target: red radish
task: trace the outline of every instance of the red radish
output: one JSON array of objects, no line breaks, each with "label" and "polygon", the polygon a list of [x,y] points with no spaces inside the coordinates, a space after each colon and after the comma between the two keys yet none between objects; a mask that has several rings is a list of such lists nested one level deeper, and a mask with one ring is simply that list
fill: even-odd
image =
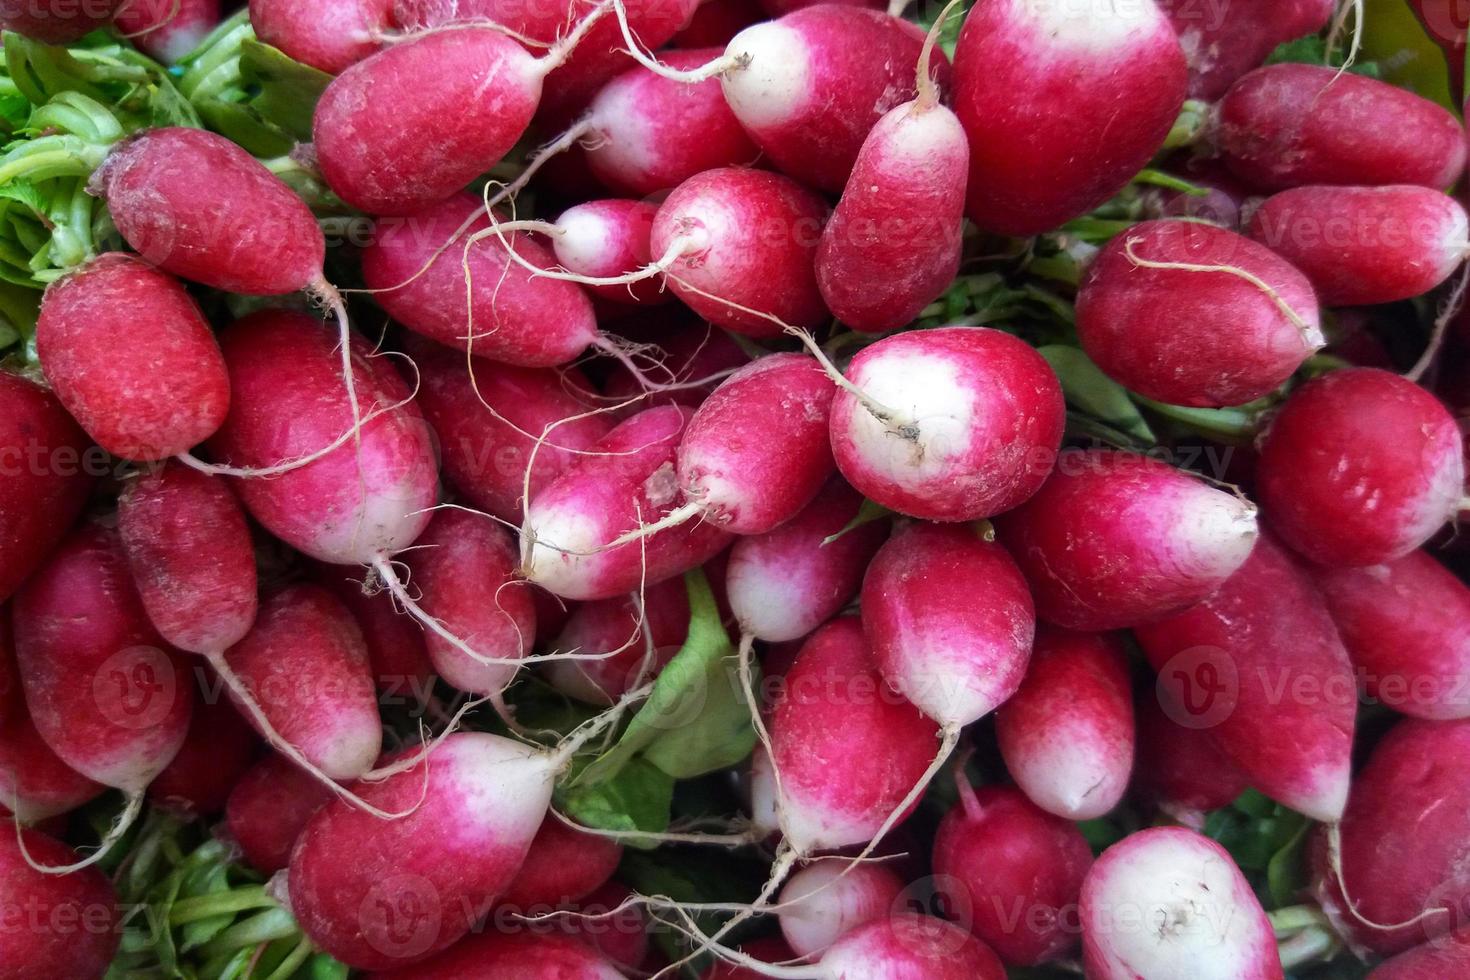
[{"label": "red radish", "polygon": [[97,474],[106,469],[105,460],[61,405],[46,389],[17,375],[0,370],[0,601],[4,601],[46,558],[80,514]]},{"label": "red radish", "polygon": [[0,8],[0,28],[51,45],[68,44],[110,23],[124,0],[88,0],[84,3],[78,3],[73,0],[28,0],[24,4],[12,0]]},{"label": "red radish", "polygon": [[638,685],[638,678],[653,677],[676,654],[687,637],[690,615],[687,589],[682,579],[674,578],[644,587],[640,593],[579,604],[552,645],[554,651],[590,656],[617,653],[605,659],[558,659],[544,665],[544,678],[560,693],[587,703],[609,705]]},{"label": "red radish", "polygon": [[612,963],[586,944],[565,936],[530,933],[506,934],[490,931],[472,936],[441,955],[416,966],[371,974],[370,980],[543,980],[554,977],[558,980],[620,980],[624,976]]},{"label": "red radish", "polygon": [[535,641],[536,623],[529,585],[516,579],[517,550],[508,532],[477,515],[457,510],[439,511],[408,557],[414,584],[423,596],[418,603],[423,612],[437,621],[456,639],[452,642],[439,630],[431,629],[425,638],[430,658],[441,677],[455,688],[497,698],[516,676],[519,665],[515,662],[529,653]]},{"label": "red radish", "polygon": [[798,516],[769,533],[739,539],[731,551],[726,587],[731,607],[742,632],[765,642],[783,642],[801,639],[842,610],[856,594],[870,560],[888,536],[888,521],[872,522],[827,542],[858,516],[862,498],[839,478],[834,478]]},{"label": "red radish", "polygon": [[1465,465],[1462,435],[1449,411],[1423,388],[1386,370],[1352,367],[1325,375],[1299,388],[1270,422],[1260,445],[1257,494],[1271,527],[1294,549],[1317,563],[1332,566],[1365,566],[1391,561],[1415,550],[1452,518],[1464,493]]},{"label": "red radish", "polygon": [[24,703],[14,658],[13,645],[8,607],[0,605],[0,728],[24,714]]},{"label": "red radish", "polygon": [[265,876],[288,867],[293,844],[314,813],[332,798],[331,793],[314,777],[297,768],[281,756],[271,755],[259,762],[239,779],[229,796],[225,816],[228,833],[239,845],[248,864]]},{"label": "red radish", "polygon": [[1256,896],[1227,851],[1217,843],[1182,827],[1155,827],[1132,834],[1100,855],[1084,881],[1080,902],[1086,976],[1100,980],[1281,980],[1283,972],[1272,928]]},{"label": "red radish", "polygon": [[626,973],[637,973],[649,956],[649,916],[639,902],[633,901],[634,893],[626,886],[616,881],[609,881],[578,904],[575,915],[557,918],[551,925],[559,931],[588,945]]},{"label": "red radish", "polygon": [[862,590],[862,625],[877,664],[886,682],[950,733],[989,714],[1014,694],[1026,673],[1036,627],[1032,601],[1026,583],[1010,556],[999,545],[985,541],[973,527],[916,523],[900,529],[878,552],[867,571]]},{"label": "red radish", "polygon": [[337,74],[377,51],[382,46],[385,34],[394,24],[394,0],[249,0],[251,23],[259,39],[280,49],[295,59],[331,74]]},{"label": "red radish", "polygon": [[[629,195],[650,195],[673,188],[704,171],[754,162],[760,153],[740,125],[726,101],[719,80],[712,78],[692,84],[665,78],[643,66],[635,66],[608,81],[593,99],[586,118],[589,133],[596,133],[596,140],[586,151],[587,164],[595,177],[610,188]],[[720,54],[713,49],[660,53],[661,62],[677,70],[693,70]]]},{"label": "red radish", "polygon": [[178,62],[195,49],[221,21],[221,0],[124,0],[115,18],[116,29],[130,38],[141,50],[165,64]]},{"label": "red radish", "polygon": [[[381,305],[403,325],[444,345],[519,366],[550,367],[570,362],[589,346],[600,344],[591,302],[577,285],[533,274],[507,258],[505,245],[496,239],[475,241],[474,236],[490,235],[480,199],[460,194],[404,218],[379,221],[377,238],[363,251],[363,277]],[[551,253],[522,231],[505,233],[516,254],[534,266],[547,269],[557,264]]]},{"label": "red radish", "polygon": [[998,710],[996,724],[1001,753],[1009,772],[1029,798],[1047,812],[1075,821],[1093,820],[1111,811],[1123,798],[1133,768],[1135,739],[1133,702],[1126,658],[1120,642],[1113,635],[1076,633],[1046,628],[1038,632],[1032,663],[1018,692]]},{"label": "red radish", "polygon": [[1440,722],[1412,719],[1399,722],[1382,740],[1356,778],[1339,829],[1340,845],[1334,846],[1332,830],[1311,849],[1317,897],[1338,931],[1356,951],[1387,955],[1398,953],[1459,927],[1470,891],[1470,870],[1464,858],[1470,833],[1470,798],[1462,775],[1470,757],[1470,720]]},{"label": "red radish", "polygon": [[1262,63],[1279,44],[1320,31],[1330,20],[1334,7],[1332,0],[1215,0],[1211,3],[1202,3],[1197,0],[1158,0],[1158,5],[1166,13],[1175,29],[1189,63],[1190,75],[1189,93],[1192,98],[1217,100],[1238,77]]},{"label": "red radish", "polygon": [[1186,60],[1168,20],[1152,0],[1105,6],[1061,0],[980,3],[967,18],[956,48],[954,108],[971,139],[967,215],[984,230],[1023,237],[1052,229],[1092,209],[1122,189],[1161,147],[1186,97]]},{"label": "red radish", "polygon": [[[1005,980],[1006,972],[1001,962],[987,946],[955,925],[929,916],[910,913],[897,913],[889,917],[873,921],[847,934],[825,952],[817,964],[810,967],[761,968],[758,961],[745,957],[746,965],[759,975],[824,980],[854,980],[858,978],[922,978],[926,980]],[[729,950],[721,954],[730,959]]]},{"label": "red radish", "polygon": [[698,523],[665,529],[645,538],[608,548],[612,542],[644,525],[658,522],[678,504],[679,491],[675,468],[676,449],[689,426],[693,413],[684,407],[664,406],[644,411],[617,426],[587,454],[580,456],[529,504],[522,536],[522,566],[528,579],[555,594],[572,599],[612,598],[673,577],[705,562],[727,546],[730,535],[712,523]]},{"label": "red radish", "polygon": [[[586,202],[564,211],[548,229],[557,261],[570,272],[596,278],[615,277],[640,270],[651,262],[650,245],[653,221],[658,209],[656,205],[647,201],[627,199],[604,199]],[[658,282],[650,280],[625,286],[591,286],[589,291],[610,302],[639,305],[663,302],[669,299]]]},{"label": "red radish", "polygon": [[660,207],[653,226],[652,255],[677,257],[667,265],[669,288],[692,309],[718,326],[755,338],[773,338],[783,334],[783,325],[814,328],[830,318],[815,281],[814,257],[828,209],[825,201],[790,178],[763,171],[729,167],[704,172],[681,183]]},{"label": "red radish", "polygon": [[629,414],[662,404],[680,404],[697,409],[719,384],[717,379],[701,386],[691,383],[711,378],[719,379],[751,361],[751,356],[726,332],[706,323],[676,323],[666,329],[662,324],[652,331],[628,331],[632,339],[653,343],[662,353],[662,368],[682,386],[650,394],[645,383],[619,363],[614,363],[601,388],[605,399],[629,403],[638,398],[637,404],[625,404],[620,411]]},{"label": "red radish", "polygon": [[1247,783],[1222,751],[1208,730],[1181,724],[1176,718],[1189,718],[1164,690],[1154,696],[1141,698],[1136,704],[1137,756],[1133,777],[1137,794],[1177,822],[1194,830],[1203,830],[1206,812],[1227,806],[1246,790]]},{"label": "red radish", "polygon": [[[729,42],[723,61],[732,66],[721,75],[726,101],[746,131],[776,167],[805,184],[822,191],[839,192],[846,183],[868,133],[886,112],[916,96],[914,71],[923,43],[924,33],[916,26],[881,12],[834,4],[819,4],[746,29]],[[942,56],[934,64],[935,81],[947,92],[949,86],[948,62]]]},{"label": "red radish", "polygon": [[1134,631],[1177,711],[1176,720],[1211,732],[1219,746],[1254,788],[1315,820],[1334,821],[1341,817],[1347,797],[1352,736],[1358,698],[1351,663],[1321,598],[1304,572],[1274,540],[1263,536],[1245,565],[1211,597],[1182,613]]},{"label": "red radish", "polygon": [[310,763],[335,780],[359,778],[372,767],[381,750],[382,731],[366,649],[359,626],[345,607],[319,586],[292,585],[265,598],[252,630],[224,654],[227,667],[263,713],[265,719],[253,718],[266,737],[295,746]]},{"label": "red radish", "polygon": [[999,786],[972,788],[965,777],[958,776],[960,800],[940,824],[934,841],[933,862],[936,885],[950,915],[968,927],[1011,965],[1033,966],[1063,957],[1078,941],[1077,900],[1093,855],[1082,833],[1071,823],[1042,810],[1014,788]]},{"label": "red radish", "polygon": [[[1325,344],[1315,293],[1306,277],[1270,250],[1230,231],[1197,222],[1165,220],[1141,223],[1111,241],[1092,262],[1077,297],[1077,330],[1084,350],[1103,371],[1129,389],[1167,404],[1208,407],[1240,405],[1267,395],[1289,379],[1302,363]],[[1230,322],[1231,330],[1212,329],[1220,322]]]},{"label": "red radish", "polygon": [[1470,928],[1462,928],[1446,937],[1441,937],[1398,955],[1376,967],[1368,976],[1367,980],[1441,980],[1446,977],[1461,976],[1470,973]]},{"label": "red radish", "polygon": [[849,868],[849,862],[842,858],[828,858],[816,862],[793,874],[781,891],[778,901],[782,933],[793,952],[804,958],[817,958],[843,936],[872,921],[885,920],[897,909],[905,884],[895,872],[880,864],[860,865]]},{"label": "red radish", "polygon": [[866,497],[897,512],[928,520],[963,521],[982,519],[1018,506],[1040,488],[1051,471],[1065,426],[1065,402],[1054,372],[1034,348],[1012,336],[993,329],[954,327],[900,333],[867,347],[854,358],[846,375],[863,397],[844,386],[833,404],[831,435],[834,454],[844,477]]},{"label": "red radish", "polygon": [[[760,0],[760,6],[772,17],[778,17],[793,11],[816,5],[812,0]],[[877,0],[832,0],[832,2],[845,6],[871,8],[877,10],[884,9],[885,5]]]},{"label": "red radish", "polygon": [[[755,0],[703,0],[687,24],[671,39],[671,48],[696,50],[711,47],[724,48],[732,38],[745,28],[766,19],[766,14]],[[666,51],[659,56],[664,63],[679,67],[671,61],[672,52]]]},{"label": "red radish", "polygon": [[1214,139],[1225,162],[1234,173],[1258,188],[1276,190],[1305,185],[1377,185],[1410,184],[1443,190],[1455,184],[1464,169],[1466,156],[1465,131],[1450,111],[1423,97],[1383,81],[1321,65],[1282,63],[1257,69],[1236,82],[1220,102]]},{"label": "red radish", "polygon": [[412,617],[396,608],[391,594],[381,590],[368,593],[362,570],[318,564],[311,574],[312,581],[331,592],[352,613],[362,630],[381,704],[408,703],[425,704],[432,696],[436,670],[429,658],[422,628]]},{"label": "red radish", "polygon": [[1435,189],[1408,185],[1367,187],[1308,186],[1283,191],[1267,199],[1252,215],[1246,233],[1280,254],[1309,278],[1324,306],[1346,306],[1379,304],[1419,296],[1446,280],[1460,264],[1467,252],[1467,217],[1464,209],[1452,198]]},{"label": "red radish", "polygon": [[1036,597],[1038,616],[1047,622],[1072,629],[1097,631],[1132,626],[1184,609],[1211,594],[1246,562],[1259,535],[1254,505],[1150,457],[1106,450],[1065,450],[1060,456],[1055,474],[1031,500],[996,523],[1001,538],[1027,576]]},{"label": "red radish", "polygon": [[206,702],[197,705],[186,740],[170,763],[149,785],[148,796],[154,805],[189,818],[213,817],[222,811],[236,783],[251,767],[259,743],[251,727],[230,704],[224,701]]},{"label": "red radish", "polygon": [[31,825],[71,812],[102,794],[106,788],[72,769],[56,756],[23,711],[0,726],[0,814],[12,814],[20,824]]},{"label": "red radish", "polygon": [[1195,188],[1204,190],[1206,194],[1201,195],[1173,189],[1155,188],[1145,192],[1144,200],[1151,213],[1164,217],[1183,217],[1196,218],[1228,230],[1237,231],[1242,223],[1242,210],[1252,193],[1217,161],[1188,156],[1170,162],[1170,168]]},{"label": "red radish", "polygon": [[553,817],[549,817],[542,824],[517,875],[498,900],[498,908],[515,910],[525,915],[537,915],[552,908],[581,901],[606,883],[616,870],[623,852],[622,846],[607,838],[578,830]]},{"label": "red radish", "polygon": [[427,427],[417,409],[408,403],[409,391],[384,360],[371,358],[367,344],[354,335],[350,353],[353,373],[363,404],[379,406],[353,439],[351,410],[341,382],[335,333],[303,314],[267,310],[243,319],[225,330],[220,338],[230,372],[235,402],[224,426],[209,445],[218,458],[237,466],[266,467],[314,456],[314,461],[269,479],[249,479],[236,484],[243,501],[253,516],[277,537],[315,559],[338,564],[368,565],[411,544],[428,524],[436,495],[436,468]]},{"label": "red radish", "polygon": [[0,980],[80,980],[101,977],[107,972],[120,943],[120,901],[109,879],[95,868],[57,877],[36,871],[32,864],[57,865],[67,863],[75,854],[65,844],[32,830],[18,830],[0,836],[0,906],[7,910],[6,957],[0,964]]},{"label": "red radish", "polygon": [[1313,574],[1352,658],[1367,697],[1403,713],[1429,719],[1470,718],[1470,588],[1426,552],[1416,551],[1394,561],[1364,568],[1315,569]]}]

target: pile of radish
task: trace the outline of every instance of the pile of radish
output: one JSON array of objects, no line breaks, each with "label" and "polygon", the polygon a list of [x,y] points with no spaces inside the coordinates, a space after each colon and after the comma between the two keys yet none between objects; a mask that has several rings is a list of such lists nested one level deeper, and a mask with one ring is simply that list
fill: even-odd
[{"label": "pile of radish", "polygon": [[1470,514],[1467,143],[1458,93],[1466,29],[1429,45],[1452,84],[1430,84],[1354,4],[1318,0],[960,0],[922,5],[764,0],[31,0],[1,3],[0,149],[0,818],[0,980],[816,978],[820,980],[1470,978],[1470,561],[1458,523]]}]

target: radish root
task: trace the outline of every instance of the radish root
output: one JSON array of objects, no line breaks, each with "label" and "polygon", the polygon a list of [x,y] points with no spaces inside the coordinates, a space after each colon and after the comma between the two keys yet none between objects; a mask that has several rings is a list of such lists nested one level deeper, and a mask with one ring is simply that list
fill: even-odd
[{"label": "radish root", "polygon": [[26,847],[22,825],[17,817],[14,822],[17,841],[23,858],[30,868],[44,874],[61,876],[91,867],[104,858],[113,846],[123,838],[141,813],[145,796],[142,792],[127,793],[125,807],[118,815],[94,851],[82,860],[69,865],[59,866],[41,865],[33,858]]}]

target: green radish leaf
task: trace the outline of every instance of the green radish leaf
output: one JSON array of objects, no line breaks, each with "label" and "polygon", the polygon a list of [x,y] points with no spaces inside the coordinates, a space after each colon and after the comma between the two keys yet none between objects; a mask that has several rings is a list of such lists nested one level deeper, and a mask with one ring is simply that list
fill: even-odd
[{"label": "green radish leaf", "polygon": [[311,141],[312,120],[316,105],[333,76],[296,61],[278,49],[254,39],[245,39],[240,46],[240,69],[242,81],[249,85],[259,85],[259,93],[250,100],[251,107],[263,118],[302,142]]},{"label": "green radish leaf", "polygon": [[[659,832],[667,830],[673,797],[674,779],[651,763],[635,758],[622,765],[614,775],[595,782],[580,781],[574,776],[564,789],[557,791],[561,807],[571,818],[584,825],[604,830]],[[627,847],[651,849],[658,846],[656,842],[628,840]]]},{"label": "green radish leaf", "polygon": [[1059,378],[1067,400],[1079,409],[1107,424],[1149,444],[1157,443],[1157,438],[1124,388],[1105,374],[1080,348],[1064,345],[1050,345],[1037,350],[1047,360]]},{"label": "green radish leaf", "polygon": [[833,543],[854,531],[869,524],[892,517],[892,511],[864,497],[857,514],[846,526],[836,533],[824,539],[822,543],[824,547]]},{"label": "green radish leaf", "polygon": [[313,956],[308,964],[307,973],[310,980],[348,980],[350,972],[348,967],[323,953],[318,953]]},{"label": "green radish leaf", "polygon": [[1311,823],[1302,816],[1294,833],[1287,843],[1272,855],[1267,866],[1267,887],[1273,908],[1283,907],[1294,901],[1307,884],[1303,855]]}]

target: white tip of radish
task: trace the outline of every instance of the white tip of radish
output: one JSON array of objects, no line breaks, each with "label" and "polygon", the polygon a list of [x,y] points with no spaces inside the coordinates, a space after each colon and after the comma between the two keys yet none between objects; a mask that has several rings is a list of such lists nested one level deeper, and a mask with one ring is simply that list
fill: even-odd
[{"label": "white tip of radish", "polygon": [[1218,491],[1201,484],[1181,486],[1181,491],[1194,498],[1179,505],[1172,526],[1164,530],[1175,547],[1175,560],[1183,570],[1195,575],[1227,577],[1246,562],[1260,534],[1256,505],[1230,494]]},{"label": "white tip of radish", "polygon": [[890,916],[904,885],[894,873],[881,865],[860,865],[852,868],[847,858],[827,858],[806,867],[791,877],[779,896],[781,930],[793,951],[804,958],[818,956],[844,935],[865,923]]},{"label": "white tip of radish", "polygon": [[1117,49],[1141,41],[1168,24],[1154,0],[1010,0],[1009,6],[1015,23],[1032,28],[1044,41],[1033,48],[1039,53],[1061,49],[1063,53],[1074,53],[1116,56]]},{"label": "white tip of radish", "polygon": [[595,552],[607,542],[600,523],[591,516],[571,510],[551,509],[537,510],[534,505],[527,516],[528,537],[523,540],[522,571],[527,579],[555,594],[573,596],[582,591],[587,582],[590,567],[599,557]]},{"label": "white tip of radish", "polygon": [[973,393],[962,383],[954,360],[914,351],[893,351],[871,361],[855,372],[852,380],[876,403],[887,406],[904,418],[914,420],[919,433],[915,442],[900,437],[868,411],[853,412],[848,435],[864,461],[879,474],[909,490],[925,491],[951,470],[955,460],[965,454],[973,437]]},{"label": "white tip of radish", "polygon": [[602,270],[604,258],[610,250],[619,246],[621,242],[611,237],[607,221],[592,208],[574,207],[564,213],[557,222],[563,234],[553,239],[554,252],[559,262],[569,270],[580,272],[596,269],[595,275],[609,274]]},{"label": "white tip of radish", "polygon": [[745,56],[749,60],[745,66],[725,73],[722,77],[723,90],[730,107],[742,124],[757,129],[778,126],[798,115],[807,102],[811,88],[809,84],[808,45],[798,32],[778,22],[767,22],[747,28],[733,38],[726,49],[727,56]]}]

